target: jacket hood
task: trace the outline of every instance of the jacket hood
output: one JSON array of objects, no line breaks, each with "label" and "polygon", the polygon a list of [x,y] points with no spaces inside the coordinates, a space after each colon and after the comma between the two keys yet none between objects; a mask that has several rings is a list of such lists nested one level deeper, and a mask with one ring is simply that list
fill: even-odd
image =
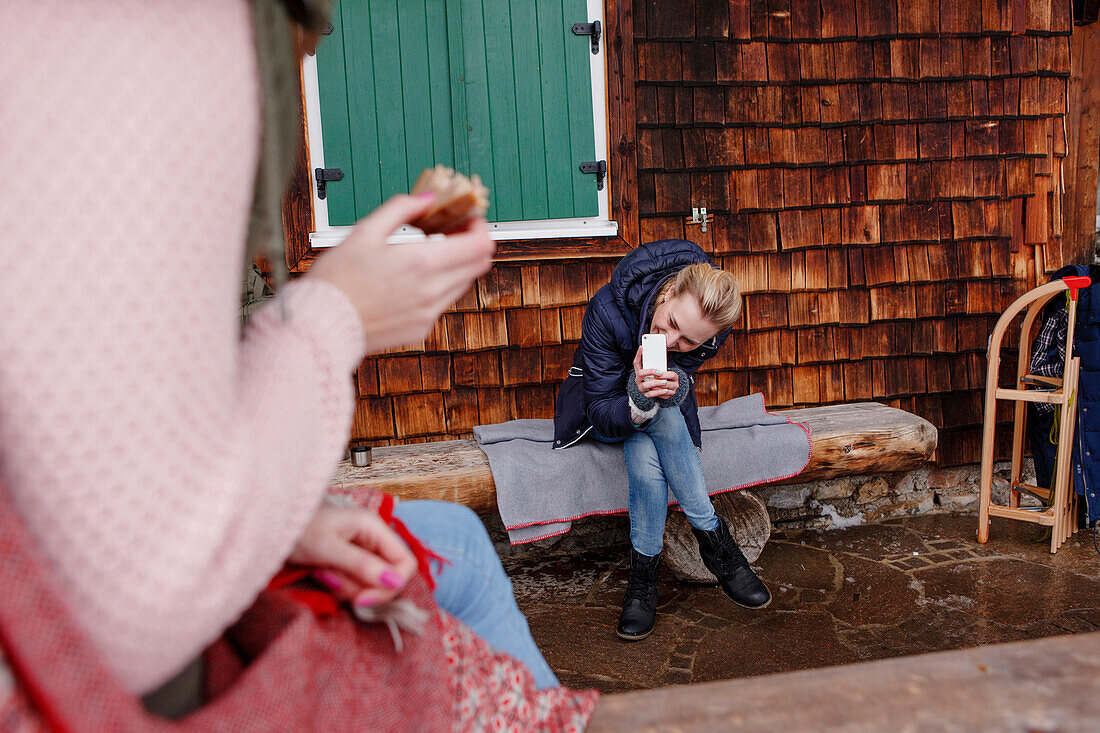
[{"label": "jacket hood", "polygon": [[668,278],[687,265],[699,262],[713,264],[707,254],[698,245],[686,240],[668,239],[641,244],[625,256],[614,269],[609,281],[612,299],[621,314],[631,333],[639,333],[649,307],[660,285]]}]

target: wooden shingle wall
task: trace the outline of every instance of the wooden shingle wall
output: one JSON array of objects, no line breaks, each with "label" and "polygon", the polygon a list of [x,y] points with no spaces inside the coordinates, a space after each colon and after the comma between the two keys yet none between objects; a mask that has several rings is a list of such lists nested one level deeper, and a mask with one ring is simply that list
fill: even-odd
[{"label": "wooden shingle wall", "polygon": [[[743,323],[722,353],[704,367],[699,396],[708,403],[760,389],[776,408],[875,399],[920,414],[941,428],[938,459],[947,465],[978,460],[986,341],[1000,312],[1039,277],[1075,257],[1060,238],[1067,79],[1070,74],[1071,3],[1046,0],[965,2],[926,0],[772,0],[757,2],[635,3],[635,43],[637,54],[638,179],[641,239],[687,236],[709,249],[724,268],[737,274],[746,293]],[[701,205],[716,215],[705,235],[683,219]]]},{"label": "wooden shingle wall", "polygon": [[[664,2],[638,0],[617,27],[628,37],[609,38],[609,54],[631,53],[634,97],[630,109],[637,145],[619,146],[611,156],[635,156],[638,242],[680,236],[696,241],[739,278],[745,294],[744,315],[728,344],[699,374],[696,391],[702,405],[761,390],[775,408],[875,399],[920,414],[941,429],[938,461],[948,465],[978,460],[986,343],[996,318],[1016,296],[1080,253],[1061,236],[1071,25],[1069,0],[801,0]],[[609,277],[614,258],[499,262],[418,347],[368,358],[358,371],[359,404],[352,435],[377,445],[467,436],[474,425],[522,417],[553,417],[556,389],[568,369],[586,302]],[[715,215],[705,234],[684,220],[699,205]]]}]

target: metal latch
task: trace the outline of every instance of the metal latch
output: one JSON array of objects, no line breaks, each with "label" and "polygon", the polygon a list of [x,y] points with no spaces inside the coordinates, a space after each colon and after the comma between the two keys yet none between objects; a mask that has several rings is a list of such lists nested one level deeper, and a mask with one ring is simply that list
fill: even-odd
[{"label": "metal latch", "polygon": [[341,181],[344,175],[342,170],[338,168],[315,168],[315,174],[317,194],[318,198],[322,200],[326,198],[327,193],[326,188],[326,183],[330,181]]},{"label": "metal latch", "polygon": [[598,161],[582,162],[579,166],[579,170],[583,173],[595,173],[597,190],[603,190],[604,179],[606,175],[607,169],[606,159]]},{"label": "metal latch", "polygon": [[685,217],[685,223],[690,224],[701,224],[701,233],[707,233],[707,222],[713,220],[713,214],[707,214],[707,207],[692,207],[692,217]]},{"label": "metal latch", "polygon": [[598,20],[591,23],[577,23],[572,26],[572,32],[577,35],[589,35],[591,38],[591,53],[595,55],[599,53],[599,41],[601,34],[601,24]]}]

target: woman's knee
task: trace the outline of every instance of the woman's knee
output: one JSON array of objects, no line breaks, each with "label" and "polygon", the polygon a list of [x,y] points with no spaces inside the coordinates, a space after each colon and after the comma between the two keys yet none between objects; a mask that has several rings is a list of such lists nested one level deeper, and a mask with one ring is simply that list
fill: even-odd
[{"label": "woman's knee", "polygon": [[682,411],[677,407],[667,407],[658,410],[650,425],[651,430],[657,431],[682,430],[687,430],[686,423]]},{"label": "woman's knee", "polygon": [[480,552],[490,552],[495,553],[486,528],[476,513],[468,507],[456,503],[433,500],[416,500],[398,503],[394,514],[405,523],[413,533],[430,547],[445,552],[458,544],[470,551],[470,547]]}]

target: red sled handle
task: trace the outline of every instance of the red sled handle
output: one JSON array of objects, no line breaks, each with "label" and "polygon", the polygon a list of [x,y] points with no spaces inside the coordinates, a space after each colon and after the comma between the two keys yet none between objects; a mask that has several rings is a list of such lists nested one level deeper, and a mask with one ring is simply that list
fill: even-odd
[{"label": "red sled handle", "polygon": [[1078,291],[1083,288],[1089,288],[1092,282],[1090,276],[1068,276],[1061,279],[1067,286],[1070,292],[1070,299],[1077,301]]}]

